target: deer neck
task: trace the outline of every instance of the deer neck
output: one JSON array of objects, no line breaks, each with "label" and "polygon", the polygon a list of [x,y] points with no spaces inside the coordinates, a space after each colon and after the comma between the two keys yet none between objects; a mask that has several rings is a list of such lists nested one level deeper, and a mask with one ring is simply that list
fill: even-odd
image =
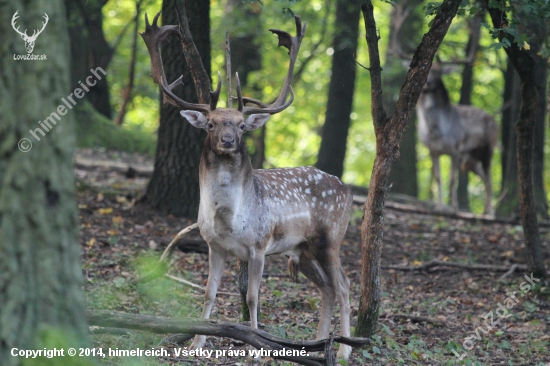
[{"label": "deer neck", "polygon": [[210,221],[214,223],[216,233],[234,232],[234,224],[239,217],[245,215],[247,209],[253,205],[255,199],[254,195],[253,174],[250,158],[243,143],[235,153],[219,155],[212,150],[207,136],[203,150],[199,169],[200,199],[199,221]]}]

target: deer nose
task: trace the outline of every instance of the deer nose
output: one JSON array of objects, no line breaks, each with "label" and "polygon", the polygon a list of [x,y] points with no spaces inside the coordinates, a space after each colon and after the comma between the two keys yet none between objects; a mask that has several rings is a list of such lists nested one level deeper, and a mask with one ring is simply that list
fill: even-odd
[{"label": "deer nose", "polygon": [[234,145],[235,140],[233,135],[228,133],[224,134],[223,134],[221,138],[222,145],[225,147],[230,147]]}]

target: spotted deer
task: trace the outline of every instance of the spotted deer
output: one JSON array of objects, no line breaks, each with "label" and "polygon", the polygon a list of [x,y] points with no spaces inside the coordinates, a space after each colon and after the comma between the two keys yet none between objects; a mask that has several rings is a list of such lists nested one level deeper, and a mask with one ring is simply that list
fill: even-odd
[{"label": "spotted deer", "polygon": [[490,215],[494,213],[491,201],[492,194],[491,175],[490,169],[493,152],[498,136],[497,124],[493,117],[483,110],[475,107],[464,105],[452,105],[446,88],[442,80],[444,70],[438,62],[432,66],[428,76],[427,81],[417,102],[418,128],[418,134],[420,141],[428,147],[432,163],[432,172],[438,187],[438,207],[443,208],[443,198],[441,184],[439,157],[444,154],[451,156],[450,193],[452,209],[458,209],[457,190],[457,177],[459,168],[464,172],[472,171],[482,179],[486,192],[484,213]]},{"label": "spotted deer", "polygon": [[[318,339],[328,339],[336,298],[340,306],[340,329],[343,336],[350,336],[349,281],[342,268],[339,256],[340,246],[349,222],[352,199],[350,189],[337,178],[312,167],[260,170],[253,170],[243,137],[245,131],[252,131],[264,125],[272,115],[283,111],[293,102],[294,95],[291,85],[293,72],[300,45],[306,28],[296,16],[296,37],[284,31],[271,29],[279,37],[279,43],[289,50],[290,64],[279,95],[273,103],[266,104],[254,99],[243,97],[238,76],[236,74],[237,108],[216,108],[222,84],[219,74],[217,89],[211,92],[211,104],[196,104],[187,102],[174,95],[173,90],[181,81],[181,77],[170,85],[167,81],[162,64],[160,47],[169,34],[178,34],[177,26],[157,27],[158,13],[151,26],[146,18],[146,31],[142,34],[150,54],[153,80],[162,88],[167,102],[182,109],[181,114],[193,126],[207,131],[199,167],[200,199],[198,226],[209,247],[209,271],[202,318],[209,319],[228,254],[249,263],[247,302],[250,312],[252,328],[257,328],[258,293],[266,255],[281,254],[288,256],[288,268],[292,278],[297,279],[299,270],[318,287],[323,297],[317,334]],[[205,335],[196,335],[191,347],[200,349],[205,343]],[[341,344],[338,354],[339,358],[347,359],[352,347]]]}]

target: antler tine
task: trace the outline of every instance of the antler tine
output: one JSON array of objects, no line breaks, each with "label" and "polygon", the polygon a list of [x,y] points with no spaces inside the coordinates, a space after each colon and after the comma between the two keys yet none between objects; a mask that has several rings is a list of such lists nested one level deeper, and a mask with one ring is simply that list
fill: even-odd
[{"label": "antler tine", "polygon": [[[268,104],[262,102],[256,99],[248,97],[243,97],[242,99],[244,104],[250,103],[258,105],[259,107],[266,108],[268,107]],[[230,97],[235,100],[238,98],[236,97],[232,97],[234,96]]]},{"label": "antler tine", "polygon": [[218,71],[218,80],[217,87],[215,91],[210,91],[211,100],[210,105],[210,110],[214,110],[216,109],[220,94],[222,85],[222,79],[220,71]]},{"label": "antler tine", "polygon": [[[287,74],[284,80],[282,89],[275,101],[265,107],[255,101],[249,100],[253,103],[258,105],[262,108],[244,107],[243,110],[243,114],[266,113],[272,114],[279,113],[290,105],[294,99],[294,95],[291,86],[294,69],[295,64],[302,40],[306,31],[306,22],[302,26],[301,18],[295,15],[296,35],[295,37],[284,31],[276,29],[269,29],[270,31],[278,36],[278,46],[283,46],[289,50],[290,63]],[[291,97],[288,102],[285,102],[290,91]]]},{"label": "antler tine", "polygon": [[27,36],[26,31],[26,29],[24,33],[20,31],[19,30],[19,26],[16,27],[16,21],[19,17],[18,12],[17,10],[16,13],[13,15],[11,23],[12,27],[16,32],[22,36]]},{"label": "antler tine", "polygon": [[152,25],[156,27],[158,23],[158,20],[162,12],[160,10],[155,16],[153,19],[153,23]]},{"label": "antler tine", "polygon": [[238,72],[236,72],[236,89],[237,93],[238,109],[241,112],[243,112],[244,103],[243,100],[242,91],[240,81],[238,74]]},{"label": "antler tine", "polygon": [[181,37],[178,26],[170,25],[159,27],[157,23],[161,13],[159,11],[154,18],[152,24],[149,24],[147,13],[145,15],[146,29],[141,35],[145,42],[149,52],[151,63],[151,76],[156,84],[160,86],[163,91],[163,99],[164,103],[169,103],[186,110],[194,110],[209,114],[211,110],[210,105],[206,104],[197,104],[187,102],[175,95],[172,90],[181,83],[182,76],[172,83],[168,84],[162,62],[161,51],[162,44],[167,40],[169,36],[173,34]]}]

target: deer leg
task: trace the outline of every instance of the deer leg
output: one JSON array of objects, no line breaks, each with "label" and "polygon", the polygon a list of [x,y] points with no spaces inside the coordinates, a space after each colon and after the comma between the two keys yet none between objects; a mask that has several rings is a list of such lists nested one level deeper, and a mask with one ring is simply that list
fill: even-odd
[{"label": "deer leg", "polygon": [[443,197],[441,181],[440,172],[439,157],[440,156],[434,153],[430,153],[430,154],[432,161],[432,174],[434,178],[436,181],[438,189],[438,202],[437,206],[440,210],[443,206]]},{"label": "deer leg", "polygon": [[[338,258],[338,264],[339,270],[337,274],[338,278],[335,289],[336,289],[336,295],[338,299],[340,307],[340,334],[346,337],[350,337],[350,318],[351,310],[349,302],[349,292],[350,282],[345,274]],[[336,358],[343,359],[348,359],[351,352],[351,346],[341,344]]]},{"label": "deer leg", "polygon": [[336,296],[335,290],[330,281],[327,275],[317,260],[309,258],[303,254],[300,257],[299,268],[301,272],[317,286],[321,293],[322,303],[316,339],[326,339],[329,337],[331,322]]},{"label": "deer leg", "polygon": [[494,211],[492,205],[491,198],[492,200],[492,185],[490,171],[488,168],[487,171],[484,170],[481,162],[477,162],[479,163],[475,164],[472,170],[476,174],[482,179],[485,187],[486,193],[484,212],[484,214],[490,215],[494,215]]},{"label": "deer leg", "polygon": [[451,159],[450,190],[451,201],[450,203],[453,209],[458,210],[457,189],[458,176],[458,172],[460,165],[460,159],[458,155],[451,155]]},{"label": "deer leg", "polygon": [[[220,283],[225,265],[227,254],[225,251],[213,250],[211,246],[209,246],[209,273],[205,293],[203,309],[202,315],[202,319],[209,319],[212,308],[215,302],[216,293]],[[202,348],[204,345],[206,340],[206,336],[197,334],[191,346],[192,349]]]},{"label": "deer leg", "polygon": [[252,248],[250,253],[248,273],[248,282],[247,303],[249,308],[251,324],[251,328],[258,329],[258,314],[257,309],[258,305],[259,289],[262,277],[264,267],[265,255],[264,253],[259,253]]}]

